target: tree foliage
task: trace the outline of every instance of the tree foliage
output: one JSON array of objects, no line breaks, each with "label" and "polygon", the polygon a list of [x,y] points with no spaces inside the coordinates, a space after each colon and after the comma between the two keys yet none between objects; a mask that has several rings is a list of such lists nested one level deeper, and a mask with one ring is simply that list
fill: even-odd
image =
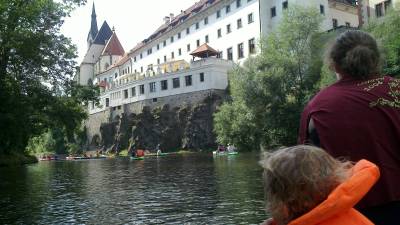
[{"label": "tree foliage", "polygon": [[383,49],[384,57],[383,69],[383,73],[387,75],[400,77],[400,19],[400,15],[399,11],[392,10],[386,15],[382,18],[372,21],[365,27],[365,30],[373,34],[378,40]]},{"label": "tree foliage", "polygon": [[0,153],[23,152],[30,138],[41,135],[50,128],[56,128],[62,130],[67,135],[67,139],[73,139],[74,133],[79,127],[86,114],[80,102],[97,99],[98,89],[91,87],[84,89],[70,81],[76,69],[76,47],[71,43],[70,39],[60,34],[60,29],[64,17],[68,16],[73,8],[85,3],[85,0],[65,0],[61,1],[43,0],[28,1],[24,0],[0,0],[0,59]]},{"label": "tree foliage", "polygon": [[281,145],[291,145],[296,143],[300,115],[304,106],[317,89],[321,77],[322,61],[321,53],[322,41],[319,29],[322,19],[316,10],[298,6],[294,6],[285,11],[283,19],[276,31],[272,33],[260,42],[261,53],[254,58],[247,60],[243,66],[235,68],[229,75],[232,101],[223,105],[215,116],[215,131],[220,142],[226,144],[230,142],[242,149],[257,149],[261,146],[271,147]]}]

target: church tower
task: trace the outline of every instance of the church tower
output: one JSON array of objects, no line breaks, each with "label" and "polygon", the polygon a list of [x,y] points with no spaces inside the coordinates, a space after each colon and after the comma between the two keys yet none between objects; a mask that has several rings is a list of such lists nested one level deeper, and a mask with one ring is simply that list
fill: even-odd
[{"label": "church tower", "polygon": [[89,49],[95,39],[96,35],[97,37],[98,31],[97,22],[94,2],[93,2],[91,18],[91,26],[87,37],[87,41],[88,49]]}]

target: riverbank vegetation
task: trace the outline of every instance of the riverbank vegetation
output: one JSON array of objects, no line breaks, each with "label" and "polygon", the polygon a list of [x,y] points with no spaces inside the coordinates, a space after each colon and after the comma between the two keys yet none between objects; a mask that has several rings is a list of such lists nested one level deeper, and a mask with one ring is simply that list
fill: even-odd
[{"label": "riverbank vegetation", "polygon": [[[83,87],[76,84],[71,80],[76,71],[76,47],[72,44],[70,39],[59,33],[64,17],[69,16],[71,10],[86,2],[81,0],[71,0],[57,1],[47,0],[35,1],[11,0],[9,1],[1,1],[0,14],[0,22],[3,26],[0,30],[0,120],[1,127],[0,136],[0,156],[4,161],[8,158],[21,159],[16,155],[26,155],[30,152],[26,148],[29,142],[41,145],[46,149],[54,144],[56,151],[61,148],[61,138],[67,144],[76,144],[75,137],[87,115],[81,104],[90,100],[96,100],[99,92],[97,88],[91,86]],[[43,143],[50,138],[58,135],[59,139],[54,139],[55,143]],[[42,138],[47,140],[38,140]]]},{"label": "riverbank vegetation", "polygon": [[[336,79],[324,61],[324,52],[337,35],[346,29],[341,29],[323,33],[319,29],[323,19],[317,10],[296,6],[285,11],[282,21],[275,31],[260,41],[259,48],[260,54],[245,61],[243,65],[235,67],[229,74],[229,91],[231,95],[231,100],[223,104],[214,116],[214,130],[217,135],[218,142],[224,144],[233,144],[243,151],[264,148],[275,148],[279,146],[296,145],[301,113],[305,105],[320,89],[333,83]],[[400,27],[400,15],[393,12],[382,20],[373,22],[365,29],[373,34],[380,42],[387,58],[383,64],[384,73],[394,76],[400,74],[400,39],[398,35]]]}]

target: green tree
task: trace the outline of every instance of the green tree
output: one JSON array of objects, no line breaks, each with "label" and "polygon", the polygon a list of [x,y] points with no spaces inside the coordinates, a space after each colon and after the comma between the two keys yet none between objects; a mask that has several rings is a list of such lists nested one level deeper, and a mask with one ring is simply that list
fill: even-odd
[{"label": "green tree", "polygon": [[70,82],[75,70],[76,47],[71,43],[70,39],[60,34],[60,29],[64,17],[68,16],[73,8],[85,3],[85,0],[65,0],[61,1],[43,0],[28,1],[24,0],[0,0],[0,59],[0,154],[15,152],[24,152],[30,138],[41,135],[51,128],[61,128],[69,140],[73,140],[74,132],[80,127],[82,120],[87,116],[80,102],[97,99],[98,89],[91,87],[82,88]]},{"label": "green tree", "polygon": [[215,130],[219,141],[237,143],[234,139],[247,140],[245,144],[257,149],[261,146],[271,147],[281,145],[290,145],[295,144],[298,130],[300,115],[306,103],[315,92],[318,87],[317,83],[321,77],[321,69],[323,64],[321,54],[322,43],[321,33],[319,29],[322,19],[318,11],[298,6],[292,6],[285,12],[282,20],[276,31],[260,42],[261,53],[253,59],[247,60],[242,67],[236,67],[230,75],[230,89],[233,101],[225,104],[215,116]]},{"label": "green tree", "polygon": [[377,38],[381,45],[383,49],[384,57],[383,69],[383,73],[387,75],[400,77],[400,19],[400,15],[399,11],[392,10],[384,17],[370,22],[365,28],[366,31],[372,33],[376,39]]}]

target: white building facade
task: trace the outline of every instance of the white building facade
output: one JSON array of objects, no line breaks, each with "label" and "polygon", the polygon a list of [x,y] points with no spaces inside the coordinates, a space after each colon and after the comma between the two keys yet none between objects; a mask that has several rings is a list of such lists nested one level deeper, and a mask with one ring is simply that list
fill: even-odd
[{"label": "white building facade", "polygon": [[359,1],[360,9],[360,24],[362,25],[367,23],[371,20],[383,17],[389,10],[393,9],[400,10],[400,0],[361,0]]},{"label": "white building facade", "polygon": [[[214,90],[225,90],[228,85],[227,71],[232,67],[233,63],[241,63],[246,59],[257,54],[257,44],[262,35],[266,35],[274,29],[281,19],[284,10],[294,4],[311,6],[316,8],[324,17],[322,30],[329,30],[339,26],[359,27],[358,8],[348,0],[201,0],[188,9],[175,16],[171,14],[164,18],[164,23],[151,35],[126,54],[122,48],[114,31],[110,34],[104,23],[96,37],[91,38],[92,44],[88,41],[89,49],[81,66],[79,82],[85,85],[89,80],[102,87],[101,102],[100,106],[90,105],[89,110],[90,115],[96,113],[125,104],[151,99],[158,99],[164,97],[199,91]],[[206,43],[218,52],[216,57],[194,61],[190,53]],[[174,88],[173,81],[177,78],[181,79],[179,88]],[[186,80],[188,76],[192,76],[192,85],[187,85]]]}]

